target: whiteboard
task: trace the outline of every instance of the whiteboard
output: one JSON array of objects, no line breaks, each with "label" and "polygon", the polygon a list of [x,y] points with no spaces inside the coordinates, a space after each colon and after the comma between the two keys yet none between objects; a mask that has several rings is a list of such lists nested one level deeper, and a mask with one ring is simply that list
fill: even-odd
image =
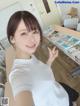
[{"label": "whiteboard", "polygon": [[0,11],[0,40],[6,37],[7,37],[7,32],[6,34],[7,28],[8,21],[11,15],[16,11],[21,10],[21,4],[20,6],[19,2],[17,2],[1,10]]}]

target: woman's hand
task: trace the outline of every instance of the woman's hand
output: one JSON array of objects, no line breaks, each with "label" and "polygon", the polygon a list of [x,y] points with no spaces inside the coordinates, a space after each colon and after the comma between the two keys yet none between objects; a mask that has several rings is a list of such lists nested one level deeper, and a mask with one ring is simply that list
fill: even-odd
[{"label": "woman's hand", "polygon": [[56,47],[53,47],[52,51],[48,46],[49,53],[49,57],[47,63],[47,64],[51,66],[52,63],[55,59],[56,58],[58,57],[58,50],[56,50]]}]

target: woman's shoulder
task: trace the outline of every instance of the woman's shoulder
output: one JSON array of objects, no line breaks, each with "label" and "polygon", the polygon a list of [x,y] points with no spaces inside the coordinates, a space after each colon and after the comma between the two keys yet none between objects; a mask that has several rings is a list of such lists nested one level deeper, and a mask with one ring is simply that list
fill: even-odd
[{"label": "woman's shoulder", "polygon": [[21,79],[23,79],[25,77],[26,79],[26,76],[30,75],[29,68],[26,67],[26,70],[24,67],[20,66],[16,65],[18,66],[13,66],[10,72],[8,77],[10,81],[11,80],[16,79],[16,78]]}]

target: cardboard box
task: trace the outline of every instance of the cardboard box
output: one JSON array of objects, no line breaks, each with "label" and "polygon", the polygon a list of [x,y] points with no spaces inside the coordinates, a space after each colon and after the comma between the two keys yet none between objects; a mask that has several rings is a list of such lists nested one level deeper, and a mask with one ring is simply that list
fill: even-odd
[{"label": "cardboard box", "polygon": [[78,15],[78,9],[73,7],[71,7],[70,12],[69,10],[68,15],[71,15],[69,16],[74,17]]}]

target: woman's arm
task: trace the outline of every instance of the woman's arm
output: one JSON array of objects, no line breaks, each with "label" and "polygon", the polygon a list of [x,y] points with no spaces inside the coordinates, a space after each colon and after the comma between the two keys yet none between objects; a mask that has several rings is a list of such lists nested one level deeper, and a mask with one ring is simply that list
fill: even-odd
[{"label": "woman's arm", "polygon": [[15,100],[13,101],[15,101],[14,106],[33,106],[34,102],[33,103],[32,93],[29,91],[23,91],[19,93],[15,96]]},{"label": "woman's arm", "polygon": [[12,106],[33,106],[34,102],[33,103],[32,92],[32,80],[30,75],[30,71],[25,70],[27,71],[24,70],[16,69],[12,71],[9,75],[9,81],[11,86],[14,99],[14,105]]}]

